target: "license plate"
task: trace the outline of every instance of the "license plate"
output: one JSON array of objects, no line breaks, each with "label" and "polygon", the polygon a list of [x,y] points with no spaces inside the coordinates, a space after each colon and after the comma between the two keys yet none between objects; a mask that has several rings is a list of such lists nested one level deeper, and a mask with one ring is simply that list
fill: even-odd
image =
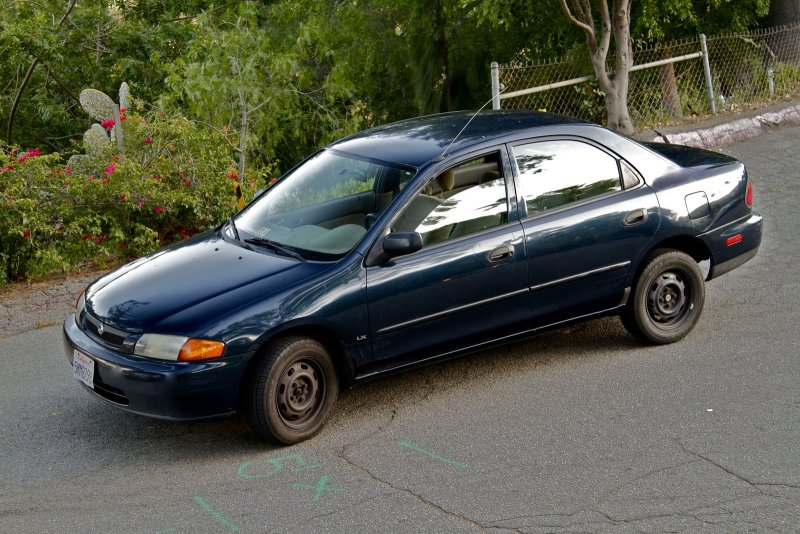
[{"label": "license plate", "polygon": [[73,364],[72,373],[73,377],[84,383],[91,388],[94,388],[93,384],[94,372],[94,361],[85,355],[76,350],[73,352]]}]

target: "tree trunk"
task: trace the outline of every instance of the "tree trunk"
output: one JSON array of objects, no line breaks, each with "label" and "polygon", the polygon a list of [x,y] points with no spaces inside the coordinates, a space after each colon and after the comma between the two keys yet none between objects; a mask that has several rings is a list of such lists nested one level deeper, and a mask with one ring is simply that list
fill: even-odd
[{"label": "tree trunk", "polygon": [[769,26],[789,25],[800,21],[800,0],[771,0],[767,22]]},{"label": "tree trunk", "polygon": [[[608,0],[598,0],[595,7],[600,16],[599,33],[595,19],[595,13],[589,0],[565,0],[560,0],[562,10],[570,21],[584,32],[593,68],[600,88],[605,94],[608,126],[626,134],[631,134],[635,131],[628,111],[627,98],[630,69],[634,63],[630,38],[630,12],[632,0],[614,0],[609,8]],[[615,48],[615,56],[611,74],[607,69],[606,62],[611,46],[612,34]]]},{"label": "tree trunk", "polygon": [[632,121],[629,114],[627,98],[627,89],[623,90],[617,87],[612,96],[606,93],[605,101],[607,116],[607,126],[612,129],[630,135],[634,133],[634,129]]},{"label": "tree trunk", "polygon": [[[794,24],[800,22],[800,0],[771,0],[767,22],[768,26],[778,26]],[[800,40],[795,37],[790,37],[784,34],[777,34],[771,39],[770,46],[780,61],[790,62],[796,64],[800,64]]]},{"label": "tree trunk", "polygon": [[[630,0],[614,2],[615,9],[612,15],[612,28],[615,46],[615,71],[612,79],[614,94],[611,107],[607,106],[609,127],[626,134],[630,135],[634,133],[634,127],[629,114],[628,105],[629,71],[633,64],[633,57],[630,36]],[[606,95],[606,102],[609,102],[608,95]]]},{"label": "tree trunk", "polygon": [[670,118],[677,119],[682,117],[682,106],[675,73],[674,64],[670,63],[662,66],[660,69],[660,77],[663,107]]},{"label": "tree trunk", "polygon": [[[446,32],[447,21],[445,19],[443,1],[437,0],[434,5],[434,17],[436,29],[436,47],[439,52],[442,65],[442,88],[440,108],[439,111],[452,111],[452,92],[449,68],[449,50]],[[438,80],[433,79],[434,83]]]},{"label": "tree trunk", "polygon": [[[675,73],[674,63],[670,63],[660,67],[660,80],[663,108],[670,118],[677,119],[682,117],[682,106]],[[668,59],[674,56],[671,46],[668,45],[665,50],[664,59]]]}]

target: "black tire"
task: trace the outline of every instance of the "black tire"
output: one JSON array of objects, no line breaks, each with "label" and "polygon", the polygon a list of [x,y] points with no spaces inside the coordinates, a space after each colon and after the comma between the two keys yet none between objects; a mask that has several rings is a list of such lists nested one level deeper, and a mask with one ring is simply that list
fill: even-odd
[{"label": "black tire", "polygon": [[245,403],[248,423],[261,439],[280,444],[293,444],[307,439],[318,433],[329,416],[337,399],[339,384],[331,357],[323,345],[312,339],[301,337],[290,337],[279,340],[267,348],[257,364],[251,377]]},{"label": "black tire", "polygon": [[634,283],[633,293],[621,316],[622,322],[628,331],[642,341],[655,344],[666,344],[678,341],[690,333],[701,315],[705,299],[705,287],[704,278],[696,261],[688,255],[680,251],[668,249],[660,249],[652,252],[645,260],[644,267]]}]

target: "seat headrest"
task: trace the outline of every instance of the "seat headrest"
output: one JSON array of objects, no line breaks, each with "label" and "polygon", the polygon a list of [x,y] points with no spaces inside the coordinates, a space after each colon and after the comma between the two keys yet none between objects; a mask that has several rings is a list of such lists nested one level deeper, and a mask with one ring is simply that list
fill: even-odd
[{"label": "seat headrest", "polygon": [[481,178],[479,183],[483,184],[484,183],[491,182],[500,178],[500,173],[497,171],[491,170],[493,171],[488,171],[484,173],[484,174]]},{"label": "seat headrest", "polygon": [[442,191],[448,191],[452,190],[455,184],[455,174],[453,169],[448,169],[437,177],[437,184],[441,187]]}]

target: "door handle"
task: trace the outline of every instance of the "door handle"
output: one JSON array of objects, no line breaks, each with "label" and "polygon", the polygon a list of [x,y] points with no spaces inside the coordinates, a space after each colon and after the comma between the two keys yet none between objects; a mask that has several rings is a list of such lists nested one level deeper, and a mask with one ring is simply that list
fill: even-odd
[{"label": "door handle", "polygon": [[514,254],[514,248],[510,245],[504,245],[494,249],[488,255],[488,260],[491,262],[496,262],[504,260],[509,258],[513,258]]},{"label": "door handle", "polygon": [[624,217],[623,222],[623,226],[630,226],[642,223],[646,221],[648,216],[646,211],[643,209],[638,209],[629,213]]}]

